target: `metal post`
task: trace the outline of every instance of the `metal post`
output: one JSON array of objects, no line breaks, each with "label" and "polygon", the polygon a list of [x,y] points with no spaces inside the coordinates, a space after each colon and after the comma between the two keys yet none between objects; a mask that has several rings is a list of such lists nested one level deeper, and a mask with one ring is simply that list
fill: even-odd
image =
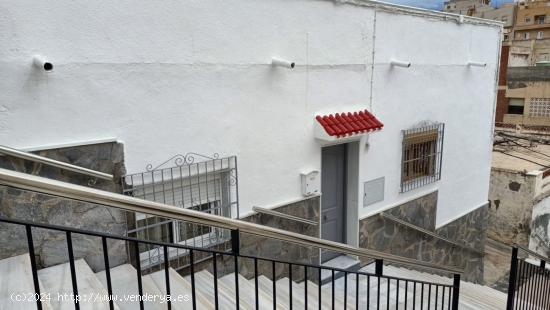
[{"label": "metal post", "polygon": [[231,245],[232,251],[233,253],[238,255],[240,252],[240,243],[239,230],[237,229],[235,230],[231,230]]},{"label": "metal post", "polygon": [[375,272],[376,276],[380,276],[379,277],[383,275],[383,260],[381,259],[376,259],[375,262]]},{"label": "metal post", "polygon": [[460,274],[456,274],[454,275],[453,286],[453,293],[452,310],[458,310],[459,308],[459,303],[460,283]]},{"label": "metal post", "polygon": [[515,292],[517,277],[518,253],[518,249],[517,247],[513,247],[511,260],[509,280],[508,291],[507,305],[506,309],[508,310],[512,310],[513,308],[515,296]]},{"label": "metal post", "polygon": [[35,292],[37,307],[38,310],[43,310],[41,299],[39,280],[37,271],[37,267],[33,241],[32,232],[32,228],[29,224],[25,224],[26,230],[28,246],[29,254],[31,265],[31,269],[32,273]]}]

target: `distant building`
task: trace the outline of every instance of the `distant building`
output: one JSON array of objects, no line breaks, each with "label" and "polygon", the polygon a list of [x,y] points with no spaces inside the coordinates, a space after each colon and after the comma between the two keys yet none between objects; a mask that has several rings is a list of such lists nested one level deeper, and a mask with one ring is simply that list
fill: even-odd
[{"label": "distant building", "polygon": [[473,16],[502,22],[503,24],[503,42],[509,42],[512,38],[511,34],[513,29],[515,18],[516,10],[517,6],[511,3],[508,3],[499,8],[495,8],[491,7],[488,10],[486,6],[483,6],[482,9],[474,11]]},{"label": "distant building", "polygon": [[507,77],[506,96],[508,108],[503,117],[503,122],[507,124],[520,124],[524,126],[546,126],[550,125],[550,69],[544,66],[532,66],[530,67],[514,67],[508,68]]},{"label": "distant building", "polygon": [[550,61],[550,8],[548,0],[533,0],[518,3],[514,29],[514,42],[512,46],[510,57],[510,67],[521,66],[532,66],[542,62],[542,63]]},{"label": "distant building", "polygon": [[[512,25],[502,19],[505,23],[499,82],[499,88],[495,120],[498,126],[500,123],[527,126],[550,126],[550,75],[546,66],[550,64],[550,0],[532,0],[530,1],[517,1],[513,4],[509,4],[497,10],[512,10]],[[499,18],[494,11],[483,12],[480,17],[487,18],[491,16]]]},{"label": "distant building", "polygon": [[550,214],[550,170],[546,167],[550,166],[550,157],[542,154],[550,154],[550,139],[540,136],[535,139],[533,135],[520,134],[512,130],[499,130],[495,136],[495,145],[493,151],[493,157],[489,198],[490,202],[489,215],[488,238],[508,244],[517,244],[525,246],[544,255],[550,254],[548,247],[550,240],[548,229]]},{"label": "distant building", "polygon": [[490,5],[490,0],[449,0],[451,1],[444,2],[443,11],[451,13],[459,14],[463,15],[474,16],[476,12],[481,12],[490,10],[494,9]]}]

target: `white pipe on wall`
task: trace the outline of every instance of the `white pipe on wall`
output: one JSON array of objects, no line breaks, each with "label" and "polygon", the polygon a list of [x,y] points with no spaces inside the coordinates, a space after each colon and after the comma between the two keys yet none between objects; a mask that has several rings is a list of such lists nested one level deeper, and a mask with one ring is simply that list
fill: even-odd
[{"label": "white pipe on wall", "polygon": [[35,55],[34,57],[33,55],[33,63],[36,67],[46,71],[47,72],[49,72],[53,70],[53,64],[45,59],[43,56],[39,55]]},{"label": "white pipe on wall", "polygon": [[278,66],[290,69],[292,69],[295,67],[295,63],[277,57],[273,57],[272,60],[272,65],[274,66]]},{"label": "white pipe on wall", "polygon": [[486,67],[487,64],[482,62],[478,62],[468,61],[467,65],[470,66],[485,67]]},{"label": "white pipe on wall", "polygon": [[403,61],[393,59],[392,58],[390,62],[391,66],[394,66],[408,68],[411,66],[411,62]]}]

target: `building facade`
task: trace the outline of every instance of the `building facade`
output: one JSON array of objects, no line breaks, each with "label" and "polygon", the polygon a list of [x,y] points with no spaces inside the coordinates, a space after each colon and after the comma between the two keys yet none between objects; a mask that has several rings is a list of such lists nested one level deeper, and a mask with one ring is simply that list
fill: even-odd
[{"label": "building facade", "polygon": [[503,24],[503,45],[508,44],[512,38],[512,33],[515,22],[515,17],[517,6],[511,3],[507,3],[502,6],[497,8],[483,9],[475,11],[473,16],[502,22]]},{"label": "building facade", "polygon": [[[77,145],[112,139],[124,145],[124,158],[127,174],[139,173],[162,164],[175,155],[192,152],[214,158],[238,158],[238,205],[231,205],[233,215],[245,219],[256,215],[253,206],[277,210],[303,200],[314,202],[301,205],[321,223],[318,232],[324,238],[353,245],[377,248],[365,233],[378,224],[365,224],[382,212],[425,201],[416,209],[429,208],[427,227],[458,239],[469,226],[476,227],[469,243],[482,247],[482,224],[474,220],[487,204],[496,85],[502,30],[501,23],[426,11],[364,1],[347,2],[335,6],[333,1],[193,1],[132,5],[116,2],[68,3],[52,11],[47,3],[10,2],[0,23],[4,34],[0,38],[4,69],[0,75],[1,95],[0,136],[4,144],[21,149],[38,149],[61,145]],[[31,64],[38,53],[53,63],[52,72],[44,72]],[[216,191],[220,184],[196,188],[199,193]],[[145,192],[154,190],[155,180],[143,182]],[[184,200],[196,207],[210,201]],[[402,255],[425,255],[419,249]],[[487,64],[473,67],[471,62]]]},{"label": "building facade", "polygon": [[547,168],[550,163],[548,156],[542,155],[550,152],[549,140],[542,137],[537,138],[529,134],[520,134],[512,130],[500,129],[496,134],[491,176],[489,217],[488,237],[505,244],[517,244],[529,248],[542,255],[550,254],[549,244],[550,236],[547,230],[550,224],[548,206],[550,202],[550,175]]},{"label": "building facade", "polygon": [[507,5],[514,8],[514,21],[503,41],[499,85],[499,96],[495,120],[498,126],[549,126],[550,122],[546,110],[546,102],[549,95],[546,90],[548,86],[548,79],[544,77],[550,54],[548,32],[549,23],[547,17],[550,12],[547,0],[535,0],[533,1],[521,1]]},{"label": "building facade", "polygon": [[476,13],[479,14],[484,11],[489,10],[493,10],[490,4],[490,0],[451,0],[443,3],[443,11],[445,12],[457,14],[470,16],[474,16]]}]

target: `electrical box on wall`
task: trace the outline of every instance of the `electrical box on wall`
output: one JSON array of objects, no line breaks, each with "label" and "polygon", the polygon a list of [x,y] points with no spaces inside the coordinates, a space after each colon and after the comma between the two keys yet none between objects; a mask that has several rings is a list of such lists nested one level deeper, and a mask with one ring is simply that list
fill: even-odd
[{"label": "electrical box on wall", "polygon": [[314,170],[307,173],[301,173],[301,181],[302,193],[304,196],[308,196],[320,194],[320,175],[319,171]]},{"label": "electrical box on wall", "polygon": [[370,205],[384,200],[384,189],[385,177],[381,177],[376,179],[365,182],[364,183],[363,204],[363,208]]}]

